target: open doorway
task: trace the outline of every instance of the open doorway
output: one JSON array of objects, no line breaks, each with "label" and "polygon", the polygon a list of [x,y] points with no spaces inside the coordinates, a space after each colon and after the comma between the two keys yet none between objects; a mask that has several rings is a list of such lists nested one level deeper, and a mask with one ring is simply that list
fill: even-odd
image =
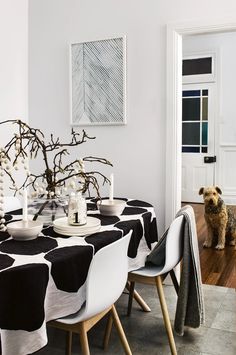
[{"label": "open doorway", "polygon": [[236,68],[234,64],[236,60],[236,52],[235,48],[236,38],[236,31],[230,32],[203,34],[191,36],[183,36],[183,69],[182,104],[182,201],[193,202],[202,202],[197,192],[201,186],[211,186],[217,184],[222,188],[224,200],[229,204],[235,205],[236,181],[236,166],[231,162],[236,161],[236,125],[235,121],[236,113],[234,89],[234,78],[236,78]]},{"label": "open doorway", "polygon": [[[182,150],[183,146],[182,133],[182,102],[183,98],[182,75],[182,64],[183,54],[182,47],[185,37],[194,36],[203,36],[221,34],[222,37],[230,32],[235,34],[236,24],[220,24],[210,24],[192,24],[191,26],[183,24],[179,25],[172,25],[168,27],[168,42],[167,51],[168,55],[167,86],[167,135],[172,138],[173,145],[167,147],[167,169],[166,208],[166,225],[173,217],[175,212],[180,208],[182,199],[182,183],[184,180],[184,173],[182,167]],[[213,179],[214,183],[223,185],[224,198],[226,203],[235,204],[236,184],[236,174],[232,162],[236,160],[236,143],[235,135],[236,126],[233,122],[234,118],[230,121],[226,122],[222,114],[222,93],[217,87],[217,99],[213,108],[217,113],[218,123],[215,131],[216,139],[219,141],[215,147],[214,155],[218,156],[218,163],[215,169]],[[217,262],[208,262],[214,259],[215,253],[218,261],[223,254],[217,255],[221,252],[216,252],[212,249],[208,250],[204,249],[208,254],[205,259],[205,264],[209,264],[213,265]],[[196,195],[198,187],[209,185],[196,174],[194,178],[197,183],[195,189]],[[198,89],[197,87],[187,87],[187,91]],[[216,279],[206,283],[219,284]],[[204,220],[202,219],[200,223],[202,223],[202,231],[204,234]],[[198,217],[203,215],[202,211],[198,210]],[[232,287],[236,287],[226,283],[221,285]],[[227,265],[226,259],[221,265]],[[214,275],[218,280],[222,277]],[[195,201],[190,196],[189,201]],[[220,89],[222,89],[222,82],[220,82]],[[231,81],[234,82],[231,72]],[[201,143],[198,148],[201,150]],[[232,271],[235,273],[235,266]],[[201,90],[205,90],[205,88],[199,88]],[[228,260],[232,260],[231,255]],[[171,204],[167,203],[171,200]]]}]

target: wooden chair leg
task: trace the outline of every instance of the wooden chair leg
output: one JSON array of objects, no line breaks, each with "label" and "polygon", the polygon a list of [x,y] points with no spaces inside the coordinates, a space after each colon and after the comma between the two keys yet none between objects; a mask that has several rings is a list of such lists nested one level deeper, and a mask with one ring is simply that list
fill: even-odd
[{"label": "wooden chair leg", "polygon": [[157,290],[161,306],[164,322],[166,329],[169,341],[169,343],[172,355],[177,355],[177,352],[175,342],[173,335],[171,324],[169,316],[165,298],[163,289],[161,276],[157,276],[156,278],[155,276]]},{"label": "wooden chair leg", "polygon": [[118,315],[116,309],[114,305],[113,305],[111,310],[113,319],[118,333],[124,349],[126,355],[132,355],[131,349],[130,348],[126,337],[122,326]]},{"label": "wooden chair leg", "polygon": [[132,306],[134,294],[135,282],[131,281],[133,282],[130,282],[129,289],[129,297],[128,301],[127,316],[130,316],[132,310]]},{"label": "wooden chair leg", "polygon": [[108,346],[109,341],[112,327],[113,321],[112,315],[110,311],[108,317],[108,318],[106,326],[105,334],[103,342],[103,348],[106,350]]},{"label": "wooden chair leg", "polygon": [[88,345],[87,330],[86,332],[85,327],[83,321],[81,324],[80,331],[80,341],[82,352],[83,355],[90,355],[89,344]]},{"label": "wooden chair leg", "polygon": [[66,350],[65,354],[67,355],[71,355],[72,343],[72,333],[73,332],[69,331],[67,332],[66,333]]},{"label": "wooden chair leg", "polygon": [[[134,290],[133,295],[133,297],[135,300],[140,306],[144,312],[150,312],[151,310],[149,306],[147,304],[139,294],[136,290]],[[126,285],[127,290],[130,291],[130,286],[131,282],[129,280]]]},{"label": "wooden chair leg", "polygon": [[170,276],[172,280],[175,290],[178,296],[179,288],[179,284],[176,277],[174,270],[171,270],[170,272]]}]

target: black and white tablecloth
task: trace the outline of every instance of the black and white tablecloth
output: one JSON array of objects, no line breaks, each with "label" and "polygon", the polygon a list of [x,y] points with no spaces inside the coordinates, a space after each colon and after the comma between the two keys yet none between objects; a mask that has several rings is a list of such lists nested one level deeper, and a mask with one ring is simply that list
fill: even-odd
[{"label": "black and white tablecloth", "polygon": [[[24,355],[33,353],[47,344],[46,322],[50,320],[65,316],[77,312],[85,301],[85,289],[88,269],[94,254],[101,248],[125,235],[132,229],[131,239],[128,250],[129,269],[133,270],[144,265],[146,257],[157,241],[157,228],[156,219],[153,207],[148,203],[138,200],[124,199],[127,203],[121,216],[102,216],[97,209],[96,204],[93,200],[88,200],[88,215],[101,219],[101,228],[99,232],[83,237],[70,237],[57,234],[52,227],[45,226],[38,238],[30,241],[17,241],[12,239],[7,232],[0,232],[0,322],[2,355]],[[7,223],[21,218],[21,209],[5,215]]]}]

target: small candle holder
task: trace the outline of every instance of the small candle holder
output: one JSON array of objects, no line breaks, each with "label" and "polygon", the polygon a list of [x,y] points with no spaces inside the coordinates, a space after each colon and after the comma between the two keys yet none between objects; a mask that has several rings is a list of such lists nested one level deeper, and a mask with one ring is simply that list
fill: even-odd
[{"label": "small candle holder", "polygon": [[101,215],[113,216],[117,216],[121,215],[125,207],[126,203],[124,200],[114,199],[116,200],[105,199],[97,202],[97,205]]},{"label": "small candle holder", "polygon": [[38,235],[41,231],[43,227],[43,226],[42,222],[29,220],[25,221],[21,221],[11,222],[7,224],[7,229],[8,233],[12,236],[13,239],[21,241],[31,240],[36,239]]}]

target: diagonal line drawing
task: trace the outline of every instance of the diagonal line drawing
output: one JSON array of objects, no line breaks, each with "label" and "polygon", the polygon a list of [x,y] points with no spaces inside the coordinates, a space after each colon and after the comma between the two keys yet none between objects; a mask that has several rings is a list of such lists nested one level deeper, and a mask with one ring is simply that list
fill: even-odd
[{"label": "diagonal line drawing", "polygon": [[72,44],[71,48],[72,102],[72,124],[124,124],[125,120],[124,99],[125,99],[124,86],[125,77],[124,72],[124,38],[114,38],[111,39]]}]

